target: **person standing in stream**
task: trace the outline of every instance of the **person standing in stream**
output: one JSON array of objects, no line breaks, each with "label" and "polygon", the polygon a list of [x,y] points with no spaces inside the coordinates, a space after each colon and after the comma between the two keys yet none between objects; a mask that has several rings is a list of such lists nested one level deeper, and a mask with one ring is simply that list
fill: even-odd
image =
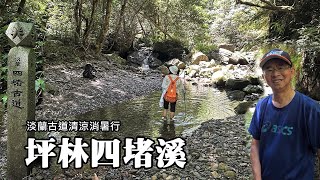
[{"label": "person standing in stream", "polygon": [[[177,100],[181,97],[182,93],[184,93],[184,87],[182,82],[179,76],[178,75],[178,70],[179,70],[177,66],[170,66],[169,69],[169,75],[166,75],[163,80],[162,85],[162,95],[160,99],[160,102],[163,101],[163,106],[164,108],[162,116],[162,119],[166,120],[169,107],[169,103],[170,105],[170,112],[169,114],[170,120],[174,120],[173,119],[175,115],[176,105]],[[176,94],[176,98],[174,102],[169,102],[165,97],[169,86],[172,81],[175,81]]]},{"label": "person standing in stream", "polygon": [[295,70],[293,66],[292,62],[288,53],[279,49],[273,49],[264,55],[260,62],[260,66],[263,72],[263,77],[267,84],[271,87],[273,94],[269,95],[258,102],[248,131],[252,136],[251,151],[250,155],[251,159],[253,175],[255,180],[273,180],[277,179],[286,180],[314,180],[314,168],[316,153],[320,154],[320,105],[314,100],[299,92],[294,90],[291,82],[295,74]]}]

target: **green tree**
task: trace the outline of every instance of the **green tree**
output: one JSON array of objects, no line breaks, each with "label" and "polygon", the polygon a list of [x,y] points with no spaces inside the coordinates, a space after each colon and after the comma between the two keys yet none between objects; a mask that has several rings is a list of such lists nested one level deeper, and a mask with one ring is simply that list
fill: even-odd
[{"label": "green tree", "polygon": [[275,1],[259,0],[261,1],[256,0],[246,1],[240,0],[236,0],[237,3],[257,7],[264,9],[269,12],[269,38],[279,38],[284,40],[287,39],[296,39],[300,36],[297,30],[301,28],[315,23],[319,24],[319,17],[320,13],[319,9],[320,5],[320,1],[308,0],[301,1],[299,0],[279,0]]}]

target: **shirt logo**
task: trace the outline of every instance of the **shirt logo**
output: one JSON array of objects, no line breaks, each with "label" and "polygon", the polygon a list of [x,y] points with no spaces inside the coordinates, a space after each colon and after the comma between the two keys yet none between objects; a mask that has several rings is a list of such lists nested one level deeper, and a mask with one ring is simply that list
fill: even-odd
[{"label": "shirt logo", "polygon": [[292,135],[293,131],[293,127],[291,126],[284,126],[273,124],[272,126],[271,122],[267,121],[269,122],[265,122],[262,127],[261,130],[262,133],[265,133],[270,131],[270,132],[278,134],[281,134],[285,136],[289,136]]},{"label": "shirt logo", "polygon": [[272,126],[271,122],[267,122],[263,124],[261,131],[264,133],[268,131],[271,127]]}]

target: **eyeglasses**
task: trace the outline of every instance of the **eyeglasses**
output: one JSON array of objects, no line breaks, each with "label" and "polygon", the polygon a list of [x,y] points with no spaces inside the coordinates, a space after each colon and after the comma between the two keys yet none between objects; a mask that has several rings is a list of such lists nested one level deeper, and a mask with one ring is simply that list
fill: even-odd
[{"label": "eyeglasses", "polygon": [[292,67],[290,66],[278,66],[276,67],[269,67],[265,69],[263,69],[263,72],[267,75],[269,75],[276,71],[282,73],[286,71],[288,69]]}]

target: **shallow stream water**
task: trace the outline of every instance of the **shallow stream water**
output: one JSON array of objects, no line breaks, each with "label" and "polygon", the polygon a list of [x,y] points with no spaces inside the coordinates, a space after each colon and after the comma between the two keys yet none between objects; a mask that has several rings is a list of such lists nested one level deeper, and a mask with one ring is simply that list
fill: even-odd
[{"label": "shallow stream water", "polygon": [[[88,131],[84,132],[76,131],[78,132],[42,132],[36,133],[36,137],[40,139],[49,136],[55,137],[58,141],[62,136],[69,137],[83,137],[86,142],[90,142],[90,138],[101,139],[112,139],[117,138],[122,140],[126,137],[141,137],[150,138],[154,140],[159,137],[167,139],[171,139],[189,134],[204,122],[213,119],[220,119],[229,117],[235,115],[233,109],[233,103],[227,97],[225,91],[220,91],[212,87],[196,86],[187,83],[187,89],[185,98],[183,97],[178,101],[176,109],[176,115],[173,121],[165,121],[161,119],[163,109],[159,107],[159,99],[161,95],[160,91],[151,94],[146,96],[116,104],[110,105],[103,108],[88,112],[84,114],[73,117],[69,117],[66,119],[73,121],[85,122],[94,121],[107,121],[112,122],[119,121],[120,123],[119,131],[115,132],[92,132]],[[63,173],[59,164],[53,163],[49,171],[55,175]],[[0,166],[0,178],[5,176],[3,166]],[[6,164],[6,159],[0,159],[0,165]],[[52,161],[56,162],[56,159]]]},{"label": "shallow stream water", "polygon": [[167,120],[167,121],[161,119],[163,109],[159,107],[159,99],[161,95],[160,91],[151,94],[147,96],[117,104],[112,105],[74,117],[76,120],[83,121],[102,120],[111,122],[112,121],[120,121],[119,132],[109,132],[103,133],[99,132],[95,133],[91,133],[91,137],[101,136],[101,138],[119,137],[137,137],[137,136],[153,138],[161,137],[168,138],[172,138],[188,134],[193,130],[198,127],[201,123],[211,119],[219,119],[229,117],[235,115],[233,111],[232,103],[227,97],[225,91],[220,91],[211,87],[197,86],[187,84],[187,90],[185,98],[181,97],[177,102],[176,113],[174,121]]}]

